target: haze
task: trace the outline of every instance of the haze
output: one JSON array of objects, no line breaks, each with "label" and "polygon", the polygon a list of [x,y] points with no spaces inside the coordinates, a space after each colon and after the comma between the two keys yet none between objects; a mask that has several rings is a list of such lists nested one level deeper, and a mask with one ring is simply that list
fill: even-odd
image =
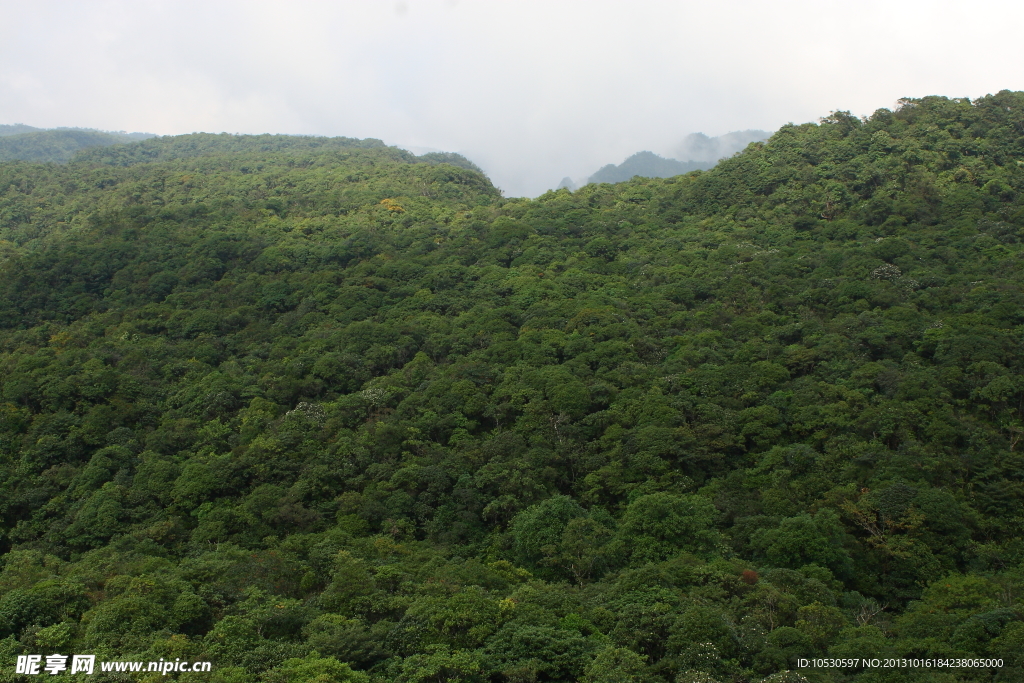
[{"label": "haze", "polygon": [[72,126],[172,134],[195,131],[370,136],[399,146],[460,152],[479,164],[508,196],[534,196],[556,185],[563,176],[582,177],[643,149],[671,156],[688,133],[701,132],[713,136],[744,129],[774,130],[784,123],[811,121],[836,109],[864,115],[904,98],[937,94],[972,98],[1003,89],[1024,89],[1024,47],[1016,34],[1024,16],[1024,5],[1006,2],[779,2],[552,2],[478,0],[403,2],[146,2],[3,2],[0,27],[0,123],[24,123],[39,127]]}]

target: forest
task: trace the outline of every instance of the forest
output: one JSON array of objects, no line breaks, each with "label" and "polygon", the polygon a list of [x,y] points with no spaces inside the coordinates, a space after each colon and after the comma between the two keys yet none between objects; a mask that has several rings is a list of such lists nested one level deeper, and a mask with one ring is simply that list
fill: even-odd
[{"label": "forest", "polygon": [[[85,653],[104,659],[212,661],[212,672],[170,675],[183,683],[925,683],[1024,681],[1024,93],[1005,91],[978,99],[911,98],[864,118],[837,111],[814,123],[788,125],[707,171],[549,192],[535,199],[505,198],[472,163],[455,154],[414,155],[370,139],[192,134],[79,150],[69,162],[0,162],[0,682],[34,680],[13,672],[18,654]],[[965,667],[863,666],[870,658],[960,660]],[[96,673],[95,681],[167,681],[159,674]],[[813,659],[839,660],[853,666],[799,666]]]}]

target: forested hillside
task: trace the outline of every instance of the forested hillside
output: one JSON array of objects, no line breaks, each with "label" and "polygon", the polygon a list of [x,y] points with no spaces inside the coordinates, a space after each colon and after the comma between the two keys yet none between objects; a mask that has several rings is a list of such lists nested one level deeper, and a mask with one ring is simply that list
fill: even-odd
[{"label": "forested hillside", "polygon": [[928,97],[862,119],[838,112],[816,124],[790,125],[708,172],[551,192],[535,200],[503,198],[484,176],[455,157],[421,158],[371,140],[192,135],[87,151],[68,164],[0,163],[0,681],[14,680],[15,654],[94,653],[101,658],[211,660],[213,674],[180,674],[179,681],[248,682],[793,682],[798,658],[999,658],[1002,668],[801,669],[806,681],[1020,681],[1024,675],[1024,355],[1024,93],[1003,92],[974,101]]}]

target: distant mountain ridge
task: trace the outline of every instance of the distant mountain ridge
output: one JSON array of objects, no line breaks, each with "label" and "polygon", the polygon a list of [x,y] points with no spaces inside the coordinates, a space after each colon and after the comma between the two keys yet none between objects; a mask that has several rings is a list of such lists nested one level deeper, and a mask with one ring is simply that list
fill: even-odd
[{"label": "distant mountain ridge", "polygon": [[81,128],[69,128],[41,129],[23,124],[0,125],[0,161],[24,160],[29,161],[66,163],[78,152],[85,149],[123,144],[144,140],[157,136],[149,133],[139,133],[111,132]]},{"label": "distant mountain ridge", "polygon": [[588,183],[614,183],[627,181],[635,176],[664,178],[683,174],[696,170],[707,170],[713,167],[718,161],[690,161],[682,162],[675,159],[665,158],[649,151],[641,151],[629,157],[621,165],[608,164],[589,177]]},{"label": "distant mountain ridge", "polygon": [[23,124],[0,124],[0,137],[15,135],[26,133],[37,132],[44,130]]},{"label": "distant mountain ridge", "polygon": [[[607,164],[593,174],[583,183],[612,183],[625,182],[636,176],[655,178],[665,178],[700,170],[708,170],[713,167],[722,159],[730,157],[746,148],[750,143],[767,140],[771,134],[762,130],[752,129],[732,132],[711,138],[703,133],[692,133],[670,150],[671,157],[662,156],[650,151],[637,152],[618,165]],[[578,185],[570,177],[564,177],[556,189],[566,188],[574,191]]]},{"label": "distant mountain ridge", "polygon": [[[255,140],[267,151],[298,148],[313,149],[333,149],[341,147],[372,148],[388,147],[382,141],[374,139],[361,140],[339,137],[276,135],[241,136],[225,134],[195,134],[191,136],[159,136],[148,133],[112,132],[81,128],[38,129],[24,124],[0,125],[0,162],[21,160],[25,161],[66,163],[73,160],[124,166],[201,154],[236,151],[251,146]],[[410,160],[433,165],[447,164],[483,174],[481,168],[463,155],[450,152],[431,152],[421,155],[405,152]]]},{"label": "distant mountain ridge", "polygon": [[682,142],[671,150],[672,157],[676,159],[686,159],[691,161],[716,163],[722,159],[730,157],[746,148],[751,143],[767,140],[771,136],[770,132],[754,129],[730,132],[716,137],[710,137],[702,133],[693,133],[685,137]]},{"label": "distant mountain ridge", "polygon": [[21,123],[14,124],[0,124],[0,137],[18,135],[28,133],[33,133],[55,131],[71,131],[95,133],[102,133],[119,137],[132,141],[147,139],[157,135],[150,133],[136,132],[128,133],[124,131],[108,131],[90,128],[72,127],[38,128]]}]

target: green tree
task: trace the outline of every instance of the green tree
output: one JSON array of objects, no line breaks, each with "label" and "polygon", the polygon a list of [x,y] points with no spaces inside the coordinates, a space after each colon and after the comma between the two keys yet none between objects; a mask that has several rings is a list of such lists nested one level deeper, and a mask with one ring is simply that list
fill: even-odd
[{"label": "green tree", "polygon": [[639,497],[629,505],[620,522],[613,545],[613,550],[625,565],[634,566],[663,560],[684,552],[692,552],[704,555],[713,555],[722,551],[724,539],[714,527],[717,513],[711,502],[700,496],[689,494],[654,493]]},{"label": "green tree", "polygon": [[587,667],[582,679],[583,683],[640,683],[650,680],[646,674],[646,656],[639,655],[626,648],[609,647],[598,652],[595,658]]}]

